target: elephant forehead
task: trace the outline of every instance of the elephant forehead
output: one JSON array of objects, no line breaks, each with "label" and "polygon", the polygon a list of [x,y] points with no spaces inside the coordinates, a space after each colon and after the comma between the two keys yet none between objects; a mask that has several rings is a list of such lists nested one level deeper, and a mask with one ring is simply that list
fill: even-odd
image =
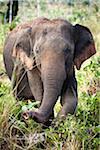
[{"label": "elephant forehead", "polygon": [[70,37],[71,36],[67,34],[67,38],[66,35],[63,34],[58,31],[52,30],[50,30],[52,31],[46,34],[45,32],[46,35],[45,36],[40,34],[39,36],[38,34],[34,47],[34,51],[37,47],[37,49],[43,48],[41,49],[47,49],[49,48],[57,50],[56,49],[62,50],[66,48],[71,49],[73,49],[73,43]]},{"label": "elephant forehead", "polygon": [[35,46],[36,48],[36,44],[38,48],[40,47],[44,48],[49,47],[63,49],[68,47],[69,49],[73,49],[73,45],[72,32],[72,25],[68,22],[64,20],[59,19],[49,20],[43,19],[45,20],[42,20],[33,27],[33,30],[36,31],[35,34],[36,35],[35,38],[35,44],[36,42]]},{"label": "elephant forehead", "polygon": [[61,36],[57,34],[53,34],[53,35],[49,37],[49,35],[47,38],[44,44],[45,44],[46,47],[50,47],[54,49],[59,49],[57,48],[62,49],[64,49],[67,45],[67,43],[65,39]]}]

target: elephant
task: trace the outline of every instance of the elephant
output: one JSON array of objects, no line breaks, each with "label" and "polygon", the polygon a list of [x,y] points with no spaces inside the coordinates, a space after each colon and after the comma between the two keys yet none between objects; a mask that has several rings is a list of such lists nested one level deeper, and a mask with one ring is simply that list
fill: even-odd
[{"label": "elephant", "polygon": [[[44,124],[54,117],[54,108],[59,96],[62,107],[58,115],[62,118],[67,116],[69,113],[74,114],[77,107],[78,101],[77,85],[77,81],[75,75],[75,69],[80,70],[82,63],[96,53],[95,44],[92,33],[91,33],[90,29],[84,26],[79,24],[73,25],[66,20],[57,18],[52,20],[45,18],[36,18],[30,23],[25,24],[21,25],[13,30],[8,36],[5,43],[3,55],[4,57],[4,62],[7,73],[11,81],[14,66],[14,62],[18,61],[19,62],[17,66],[16,73],[17,78],[15,84],[13,88],[17,88],[16,94],[16,98],[20,99],[31,99],[36,100],[41,102],[39,108],[33,111],[27,111],[24,115],[31,117],[37,122]],[[19,85],[17,84],[20,79]],[[20,80],[21,76],[23,78]]]}]

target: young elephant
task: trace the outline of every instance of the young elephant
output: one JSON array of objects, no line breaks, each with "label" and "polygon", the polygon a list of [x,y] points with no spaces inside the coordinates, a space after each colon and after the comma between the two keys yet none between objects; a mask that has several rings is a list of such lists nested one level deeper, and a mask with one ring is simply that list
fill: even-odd
[{"label": "young elephant", "polygon": [[[44,18],[39,18],[34,20],[30,26],[23,28],[23,27],[16,29],[16,32],[12,31],[9,36],[9,37],[6,41],[4,51],[4,61],[8,76],[11,78],[13,69],[14,67],[13,60],[19,60],[22,65],[22,69],[19,73],[17,68],[17,73],[18,79],[16,83],[17,84],[17,92],[16,94],[18,98],[22,98],[26,99],[30,98],[41,101],[41,105],[37,111],[27,112],[26,115],[28,115],[38,122],[45,123],[49,120],[50,116],[52,116],[54,106],[59,96],[61,97],[61,102],[62,108],[60,112],[60,116],[65,116],[69,113],[73,114],[76,108],[78,99],[77,96],[77,82],[75,76],[74,65],[79,70],[82,63],[96,53],[95,46],[92,34],[88,28],[78,24],[74,25],[74,26],[65,20],[59,19],[55,19],[51,20]],[[20,80],[20,79],[26,70],[24,77]],[[19,79],[20,81],[18,85]]]}]

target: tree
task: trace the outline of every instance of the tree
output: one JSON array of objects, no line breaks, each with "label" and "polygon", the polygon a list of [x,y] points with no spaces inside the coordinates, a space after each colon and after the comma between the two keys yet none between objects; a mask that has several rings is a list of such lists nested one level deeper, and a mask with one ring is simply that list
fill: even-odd
[{"label": "tree", "polygon": [[9,2],[7,4],[8,8],[6,14],[6,18],[5,16],[6,22],[7,22],[11,23],[13,19],[14,19],[17,14],[18,10],[18,4],[19,6],[18,0],[14,1],[16,0],[9,0]]}]

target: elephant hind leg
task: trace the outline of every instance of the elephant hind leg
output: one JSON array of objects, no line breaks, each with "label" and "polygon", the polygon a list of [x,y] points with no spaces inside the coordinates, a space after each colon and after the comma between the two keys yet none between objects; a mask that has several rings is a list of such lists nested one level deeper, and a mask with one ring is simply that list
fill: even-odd
[{"label": "elephant hind leg", "polygon": [[32,94],[31,90],[29,86],[27,75],[25,70],[21,65],[20,63],[20,65],[18,64],[16,65],[15,63],[15,67],[13,69],[12,76],[11,81],[12,79],[12,90],[14,95],[16,99],[25,100],[30,99],[34,100],[34,98]]},{"label": "elephant hind leg", "polygon": [[19,82],[22,76],[20,76],[18,82],[16,82],[13,88],[13,92],[16,99],[24,100],[28,100],[29,99],[34,100],[34,96],[33,96],[28,82],[27,75],[26,73],[25,75],[22,79],[21,82]]},{"label": "elephant hind leg", "polygon": [[37,68],[33,68],[35,69],[29,70],[27,72],[29,85],[32,93],[36,101],[38,101],[42,102],[43,96],[43,85],[40,75],[39,70]]}]

